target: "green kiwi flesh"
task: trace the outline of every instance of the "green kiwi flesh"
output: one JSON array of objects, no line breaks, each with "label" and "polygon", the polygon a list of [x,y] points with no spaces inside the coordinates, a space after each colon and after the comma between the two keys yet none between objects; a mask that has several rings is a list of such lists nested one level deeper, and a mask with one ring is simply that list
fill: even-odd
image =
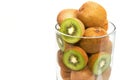
[{"label": "green kiwi flesh", "polygon": [[65,50],[65,41],[62,39],[60,34],[56,34],[56,37],[59,48],[63,51]]},{"label": "green kiwi flesh", "polygon": [[[72,50],[72,48],[64,52],[63,57],[63,62],[66,66],[67,67],[72,70],[79,70],[83,69],[86,65],[88,60],[87,55],[83,52],[79,50],[79,51],[74,49],[74,47]],[[76,49],[77,49],[77,48],[76,47]]]},{"label": "green kiwi flesh", "polygon": [[107,53],[101,52],[100,53],[92,55],[89,60],[88,65],[91,69],[92,71],[95,75],[99,75],[103,73],[109,66],[111,61],[111,55]]},{"label": "green kiwi flesh", "polygon": [[[60,26],[60,32],[61,32],[67,35],[62,35],[63,40],[64,40],[69,43],[75,43],[79,41],[81,36],[82,36],[83,32],[82,27],[83,29],[83,24],[80,23],[77,19],[73,18],[68,18],[64,20]],[[72,37],[70,36],[76,36],[80,38]]]}]

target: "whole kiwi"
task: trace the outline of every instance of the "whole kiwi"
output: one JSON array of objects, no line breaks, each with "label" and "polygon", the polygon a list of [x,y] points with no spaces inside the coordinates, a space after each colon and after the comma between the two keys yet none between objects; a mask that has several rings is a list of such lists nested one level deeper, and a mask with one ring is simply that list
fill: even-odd
[{"label": "whole kiwi", "polygon": [[69,79],[68,80],[70,79],[71,72],[68,72],[64,71],[61,69],[60,73],[62,78],[65,80]]},{"label": "whole kiwi", "polygon": [[83,70],[77,71],[72,71],[71,74],[71,80],[95,80],[95,76],[93,74],[89,69],[88,67],[84,68]]},{"label": "whole kiwi", "polygon": [[79,10],[78,17],[84,24],[86,27],[90,27],[99,26],[99,27],[105,23],[103,22],[107,19],[107,15],[106,11],[103,6],[102,6],[96,2],[90,1],[85,2],[82,6],[81,6]]},{"label": "whole kiwi", "polygon": [[109,42],[105,43],[107,44],[100,48],[102,49],[99,51],[103,51],[106,52],[110,54],[112,54],[112,49],[113,45],[112,47],[112,41],[110,40],[107,41]]},{"label": "whole kiwi", "polygon": [[88,37],[86,38],[82,38],[80,41],[80,47],[84,49],[87,53],[91,54],[99,52],[101,49],[101,48],[105,46],[109,39],[108,40],[108,36],[103,36],[108,34],[107,33],[103,28],[99,27],[91,27],[89,28],[88,28],[85,30],[84,37]]},{"label": "whole kiwi", "polygon": [[107,31],[109,27],[108,26],[108,20],[107,19],[103,22],[104,23],[98,26],[89,26],[92,27],[100,27]]},{"label": "whole kiwi", "polygon": [[78,10],[76,9],[64,9],[62,10],[61,10],[57,16],[57,21],[60,26],[62,22],[67,18],[77,18]]}]

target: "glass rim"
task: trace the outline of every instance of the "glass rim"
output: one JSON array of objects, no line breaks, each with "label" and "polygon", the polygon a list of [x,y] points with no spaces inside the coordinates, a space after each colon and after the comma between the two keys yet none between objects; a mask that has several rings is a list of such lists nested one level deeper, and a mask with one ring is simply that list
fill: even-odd
[{"label": "glass rim", "polygon": [[82,37],[78,36],[73,36],[60,32],[58,26],[60,27],[58,23],[55,25],[55,28],[56,32],[62,35],[75,38],[101,38],[106,37],[116,32],[116,28],[115,24],[110,21],[107,23],[110,24],[113,26],[113,30],[105,35],[99,36],[94,36],[90,37],[89,35],[89,37],[81,36]]}]

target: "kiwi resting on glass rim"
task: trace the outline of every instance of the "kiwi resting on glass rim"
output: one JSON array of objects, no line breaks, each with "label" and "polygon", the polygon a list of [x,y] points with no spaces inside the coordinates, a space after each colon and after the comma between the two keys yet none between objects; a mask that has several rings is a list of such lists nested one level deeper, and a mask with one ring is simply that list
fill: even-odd
[{"label": "kiwi resting on glass rim", "polygon": [[82,37],[84,33],[85,29],[84,25],[81,21],[76,18],[68,18],[64,20],[60,26],[60,30],[59,31],[64,34],[62,36],[63,40],[64,40],[69,43],[75,43],[79,41],[80,39],[80,37]]},{"label": "kiwi resting on glass rim", "polygon": [[[88,28],[85,30],[84,37],[88,37],[86,38],[84,38],[80,40],[80,47],[84,49],[87,53],[91,54],[96,53],[100,51],[102,47],[106,46],[106,44],[108,41],[108,36],[103,36],[106,35],[107,35],[107,33],[103,28],[99,27],[91,27],[89,28]],[[97,37],[99,38],[96,38]]]},{"label": "kiwi resting on glass rim", "polygon": [[82,69],[86,66],[88,61],[88,57],[86,53],[82,48],[75,46],[73,47],[68,49],[64,52],[63,57],[63,61],[64,65],[68,67],[69,69],[77,71],[77,70],[81,70]]},{"label": "kiwi resting on glass rim", "polygon": [[99,26],[90,26],[93,27],[100,27],[107,31],[108,29],[108,22],[107,18],[104,22],[104,23]]},{"label": "kiwi resting on glass rim", "polygon": [[107,31],[108,29],[108,20],[106,19],[102,25],[100,26]]},{"label": "kiwi resting on glass rim", "polygon": [[63,53],[60,49],[57,54],[58,63],[62,71],[69,72],[71,72],[71,70],[64,65],[63,60]]},{"label": "kiwi resting on glass rim", "polygon": [[111,60],[111,55],[107,53],[103,52],[98,53],[94,54],[89,58],[88,65],[88,66],[92,72],[96,75],[100,75],[101,74],[110,66]]},{"label": "kiwi resting on glass rim", "polygon": [[75,9],[65,9],[61,11],[60,11],[58,15],[57,16],[57,21],[60,26],[62,22],[67,18],[76,18],[79,10]]},{"label": "kiwi resting on glass rim", "polygon": [[80,7],[78,15],[78,18],[84,23],[85,27],[91,27],[98,26],[99,27],[105,23],[103,22],[107,19],[107,15],[106,11],[103,6],[102,6],[96,2],[90,1],[85,2],[81,7]]},{"label": "kiwi resting on glass rim", "polygon": [[95,78],[94,74],[90,71],[88,67],[85,68],[79,71],[71,71],[71,80],[95,80]]}]

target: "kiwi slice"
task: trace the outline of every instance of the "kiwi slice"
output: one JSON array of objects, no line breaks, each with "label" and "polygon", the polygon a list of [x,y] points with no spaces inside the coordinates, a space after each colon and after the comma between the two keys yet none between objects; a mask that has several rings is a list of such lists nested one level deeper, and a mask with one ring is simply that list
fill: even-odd
[{"label": "kiwi slice", "polygon": [[[64,40],[69,43],[75,43],[79,41],[81,36],[83,35],[85,29],[83,23],[79,20],[75,18],[68,18],[64,20],[60,26],[60,32],[61,32],[67,35],[62,35],[63,40]],[[77,37],[72,37],[72,36],[76,36]]]},{"label": "kiwi slice", "polygon": [[71,70],[64,65],[63,60],[63,53],[60,49],[57,54],[58,63],[60,67],[60,69],[66,72],[71,72]]},{"label": "kiwi slice", "polygon": [[109,80],[111,73],[111,67],[108,67],[101,75],[97,76],[96,75],[96,80]]},{"label": "kiwi slice", "polygon": [[71,48],[70,48],[64,52],[63,57],[63,62],[69,69],[74,70],[79,70],[83,69],[86,65],[88,61],[88,57],[86,53],[82,48],[75,46]]},{"label": "kiwi slice", "polygon": [[96,75],[100,75],[102,73],[110,66],[111,60],[111,55],[107,53],[103,52],[98,53],[94,54],[89,58],[88,65],[88,66],[92,72]]},{"label": "kiwi slice", "polygon": [[66,49],[67,49],[73,46],[73,45],[68,43],[63,40],[60,34],[56,34],[56,37],[59,48],[63,51]]},{"label": "kiwi slice", "polygon": [[71,74],[71,80],[95,80],[96,77],[95,76],[89,69],[90,68],[86,67],[85,68],[79,71],[72,71]]},{"label": "kiwi slice", "polygon": [[61,38],[61,35],[57,34],[56,33],[56,37],[59,48],[63,51],[65,50],[65,43],[66,45],[65,41]]}]

